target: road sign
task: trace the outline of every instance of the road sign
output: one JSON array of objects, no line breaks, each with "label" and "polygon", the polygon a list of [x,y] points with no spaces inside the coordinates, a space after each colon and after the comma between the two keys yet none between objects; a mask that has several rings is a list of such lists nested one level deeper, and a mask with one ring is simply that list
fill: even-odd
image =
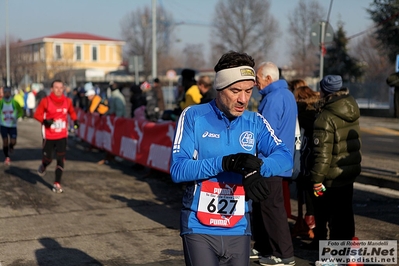
[{"label": "road sign", "polygon": [[399,53],[396,58],[396,66],[395,71],[398,72],[399,72]]},{"label": "road sign", "polygon": [[334,32],[332,26],[326,22],[322,21],[321,21],[313,24],[311,28],[311,41],[315,46],[319,46],[321,43],[321,38],[322,26],[324,23],[325,27],[324,32],[325,32],[324,41],[324,43],[327,43],[333,41]]},{"label": "road sign", "polygon": [[135,55],[134,56],[130,56],[128,59],[128,64],[129,70],[130,72],[134,72],[136,71],[138,72],[143,71],[143,56],[139,56]]},{"label": "road sign", "polygon": [[172,70],[168,70],[166,73],[166,75],[169,80],[173,80],[176,76],[176,71]]}]

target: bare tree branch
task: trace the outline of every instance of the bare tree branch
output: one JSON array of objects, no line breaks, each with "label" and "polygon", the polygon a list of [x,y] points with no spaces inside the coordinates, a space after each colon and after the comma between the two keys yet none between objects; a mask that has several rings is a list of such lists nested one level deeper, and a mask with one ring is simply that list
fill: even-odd
[{"label": "bare tree branch", "polygon": [[[126,41],[127,50],[128,56],[136,55],[143,56],[143,63],[144,73],[147,78],[151,74],[152,58],[152,13],[150,7],[146,6],[146,7],[137,9],[126,15],[121,21],[121,25],[122,35]],[[173,31],[175,23],[174,23],[172,15],[168,13],[162,8],[158,6],[157,11],[157,51],[158,57],[161,53],[163,57],[169,57],[167,56],[170,46],[170,37]],[[158,70],[165,71],[160,64]]]},{"label": "bare tree branch", "polygon": [[211,43],[214,56],[218,53],[217,59],[223,53],[229,50],[234,50],[240,52],[245,52],[252,56],[258,62],[265,59],[273,44],[278,34],[278,23],[274,17],[270,14],[270,0],[253,0],[249,1],[233,0],[219,0],[216,6],[213,22],[214,27],[212,31],[213,39]]},{"label": "bare tree branch", "polygon": [[312,24],[321,20],[325,16],[325,12],[321,5],[315,0],[300,0],[297,6],[290,12],[288,17],[289,23],[289,28],[291,48],[291,58],[292,68],[296,70],[297,77],[313,76],[315,71],[317,70],[317,65],[318,59],[317,54],[319,47],[312,45],[310,35]]}]

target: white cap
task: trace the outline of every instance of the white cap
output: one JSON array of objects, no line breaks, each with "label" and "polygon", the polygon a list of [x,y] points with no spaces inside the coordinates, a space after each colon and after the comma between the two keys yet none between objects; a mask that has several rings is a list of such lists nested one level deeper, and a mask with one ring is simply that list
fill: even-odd
[{"label": "white cap", "polygon": [[85,94],[85,96],[92,96],[96,94],[94,90],[92,89],[88,90]]}]

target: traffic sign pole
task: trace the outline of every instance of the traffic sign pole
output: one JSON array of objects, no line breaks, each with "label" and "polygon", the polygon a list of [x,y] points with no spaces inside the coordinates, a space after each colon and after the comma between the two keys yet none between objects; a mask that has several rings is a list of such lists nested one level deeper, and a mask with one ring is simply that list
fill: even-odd
[{"label": "traffic sign pole", "polygon": [[319,75],[320,81],[323,77],[324,61],[324,55],[325,43],[329,43],[329,42],[333,41],[334,32],[330,24],[324,21],[319,21],[321,22],[317,22],[312,25],[310,34],[311,36],[311,41],[313,45],[321,47],[320,48],[320,63]]}]

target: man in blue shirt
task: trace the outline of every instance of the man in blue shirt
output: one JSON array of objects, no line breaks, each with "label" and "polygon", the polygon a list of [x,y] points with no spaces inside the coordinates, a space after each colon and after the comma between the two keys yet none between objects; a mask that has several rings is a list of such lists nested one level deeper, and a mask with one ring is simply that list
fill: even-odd
[{"label": "man in blue shirt", "polygon": [[[289,169],[289,171],[281,172],[265,179],[270,191],[269,199],[253,203],[254,245],[254,249],[262,255],[259,262],[263,266],[275,265],[295,265],[294,254],[293,247],[284,204],[284,199],[282,185],[283,178],[290,178],[293,170]],[[297,115],[297,105],[293,94],[288,88],[287,82],[279,77],[279,70],[276,65],[270,62],[262,62],[258,68],[256,76],[256,81],[262,97],[257,111],[264,116],[274,130],[274,132],[285,144],[292,155],[294,148],[296,119]]]},{"label": "man in blue shirt", "polygon": [[[246,110],[255,84],[254,59],[248,55],[231,51],[222,56],[214,69],[216,73],[214,84],[217,94],[216,99],[208,103],[190,106],[183,110],[177,124],[173,145],[170,171],[173,182],[187,182],[181,214],[181,231],[186,265],[200,266],[229,265],[245,266],[249,264],[251,229],[249,213],[251,205],[249,200],[258,201],[266,199],[269,193],[265,181],[265,177],[275,176],[292,168],[292,155],[281,140],[274,134],[274,130],[262,115]],[[257,154],[263,154],[262,159],[256,158]]]}]

